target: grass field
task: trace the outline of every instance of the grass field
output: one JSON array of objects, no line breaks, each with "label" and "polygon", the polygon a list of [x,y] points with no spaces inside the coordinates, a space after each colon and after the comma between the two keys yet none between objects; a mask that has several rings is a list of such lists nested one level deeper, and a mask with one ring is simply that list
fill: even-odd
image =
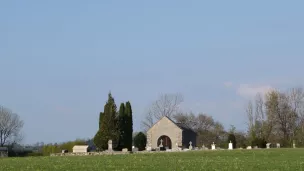
[{"label": "grass field", "polygon": [[262,171],[273,170],[296,171],[300,171],[304,170],[304,149],[266,149],[264,150],[258,150],[210,151],[195,151],[191,152],[169,153],[138,154],[122,155],[100,156],[89,156],[79,157],[75,156],[69,157],[39,157],[17,158],[10,158],[0,159],[0,170],[3,171],[9,170],[16,171],[26,170],[31,171],[45,170],[56,171],[69,171],[76,170],[80,171],[107,170],[144,170],[142,171],[155,170],[159,171],[168,170],[191,170],[195,171],[200,170],[206,170],[210,171],[214,170],[223,171],[227,170],[232,171],[251,171],[255,170]]}]

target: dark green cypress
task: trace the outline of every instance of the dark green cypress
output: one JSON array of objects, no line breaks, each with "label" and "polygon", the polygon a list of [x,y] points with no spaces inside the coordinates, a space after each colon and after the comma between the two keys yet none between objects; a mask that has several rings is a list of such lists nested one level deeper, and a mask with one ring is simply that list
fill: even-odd
[{"label": "dark green cypress", "polygon": [[117,150],[123,150],[121,149],[125,148],[126,134],[126,120],[125,107],[124,103],[121,103],[119,111],[119,117],[118,115],[119,119],[119,144]]},{"label": "dark green cypress", "polygon": [[126,113],[126,129],[125,127],[126,132],[125,139],[126,137],[125,146],[127,148],[131,151],[132,150],[133,132],[133,124],[132,109],[131,104],[128,100],[128,102],[126,102],[125,115]]}]

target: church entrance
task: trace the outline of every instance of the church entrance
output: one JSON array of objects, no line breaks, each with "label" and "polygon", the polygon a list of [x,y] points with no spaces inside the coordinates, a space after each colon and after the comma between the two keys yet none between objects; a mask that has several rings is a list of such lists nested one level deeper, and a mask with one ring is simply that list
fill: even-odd
[{"label": "church entrance", "polygon": [[159,137],[157,142],[157,146],[161,148],[167,149],[171,149],[172,147],[172,145],[171,140],[168,136],[164,135],[160,137]]}]

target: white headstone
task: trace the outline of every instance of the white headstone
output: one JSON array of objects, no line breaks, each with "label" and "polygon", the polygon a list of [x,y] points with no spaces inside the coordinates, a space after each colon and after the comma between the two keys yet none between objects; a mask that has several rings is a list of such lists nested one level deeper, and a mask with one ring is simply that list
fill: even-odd
[{"label": "white headstone", "polygon": [[293,148],[296,148],[295,142],[293,145]]},{"label": "white headstone", "polygon": [[252,147],[250,146],[248,146],[247,149],[252,149]]},{"label": "white headstone", "polygon": [[266,147],[268,150],[270,148],[270,144],[272,143],[268,143],[267,142]]},{"label": "white headstone", "polygon": [[233,150],[233,145],[231,141],[230,141],[228,149],[231,150]]},{"label": "white headstone", "polygon": [[133,149],[132,147],[132,152],[137,152],[138,150],[137,146],[136,148],[135,146]]},{"label": "white headstone", "polygon": [[163,140],[161,138],[159,147],[163,147],[163,143],[162,145]]},{"label": "white headstone", "polygon": [[216,149],[214,142],[213,143],[211,146],[211,149],[214,150]]},{"label": "white headstone", "polygon": [[192,150],[193,149],[191,140],[189,143],[189,149]]},{"label": "white headstone", "polygon": [[147,152],[148,151],[151,151],[153,149],[150,147],[146,147]]},{"label": "white headstone", "polygon": [[108,143],[108,150],[111,151],[113,150],[112,145],[112,140],[109,140]]},{"label": "white headstone", "polygon": [[280,148],[280,143],[277,143],[277,148]]}]

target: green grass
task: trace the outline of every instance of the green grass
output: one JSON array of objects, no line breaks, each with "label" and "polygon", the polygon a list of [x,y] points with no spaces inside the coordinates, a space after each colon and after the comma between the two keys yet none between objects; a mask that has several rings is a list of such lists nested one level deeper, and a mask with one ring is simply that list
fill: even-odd
[{"label": "green grass", "polygon": [[155,170],[159,171],[168,170],[172,171],[177,170],[191,170],[195,171],[200,170],[206,170],[210,171],[214,170],[223,171],[227,170],[234,171],[242,170],[243,171],[254,171],[252,170],[265,171],[270,170],[299,171],[304,170],[304,149],[267,149],[263,150],[259,150],[209,151],[195,151],[191,152],[169,153],[137,154],[104,156],[86,156],[80,157],[76,156],[68,157],[39,157],[17,158],[10,158],[0,159],[0,171],[12,170],[16,170],[20,171],[24,170],[33,171],[43,170],[58,171],[70,171],[74,170],[81,171],[106,170],[141,170],[146,171],[151,170]]}]

